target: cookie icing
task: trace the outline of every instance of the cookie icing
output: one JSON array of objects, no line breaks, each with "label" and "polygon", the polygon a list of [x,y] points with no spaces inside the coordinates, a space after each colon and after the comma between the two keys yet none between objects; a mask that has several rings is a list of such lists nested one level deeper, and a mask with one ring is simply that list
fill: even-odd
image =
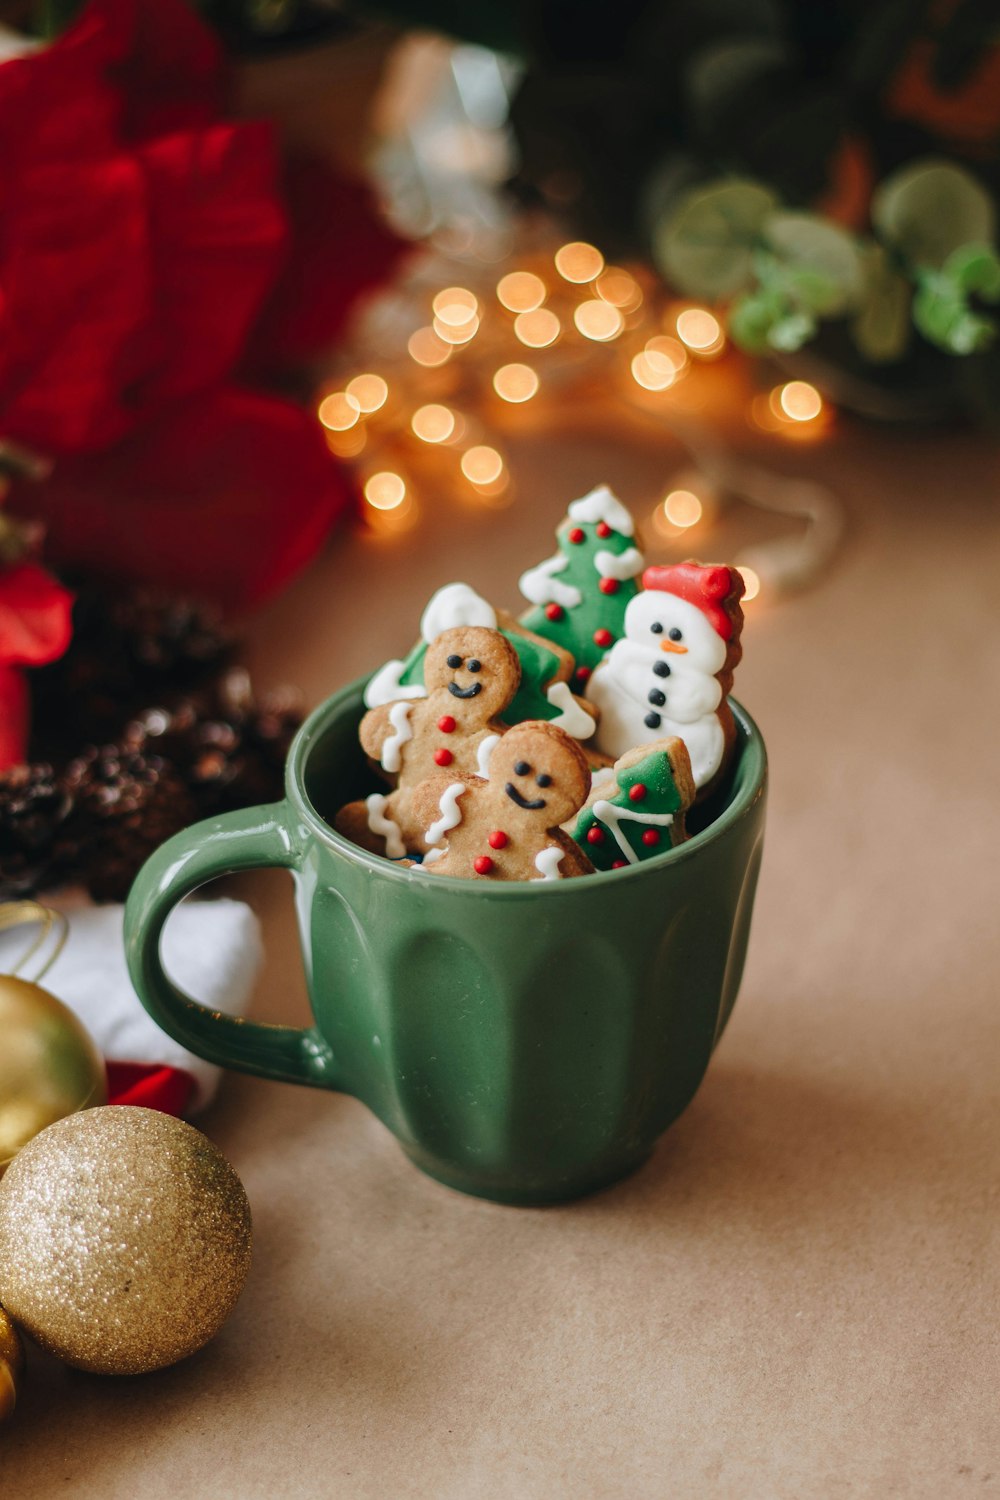
[{"label": "cookie icing", "polygon": [[400,701],[393,704],[389,712],[389,718],[393,733],[386,738],[382,748],[381,765],[387,772],[394,773],[399,771],[401,764],[401,751],[404,744],[413,738],[413,732],[410,720],[411,703],[407,701]]},{"label": "cookie icing", "polygon": [[592,805],[593,816],[609,828],[628,863],[633,864],[638,862],[638,856],[626,839],[619,825],[621,821],[631,821],[646,825],[668,827],[674,822],[674,814],[670,813],[656,814],[619,807],[604,799],[599,799]]},{"label": "cookie icing", "polygon": [[603,577],[611,577],[621,581],[635,577],[644,569],[644,557],[636,548],[631,547],[618,554],[603,549],[597,552],[593,560],[596,571]]},{"label": "cookie icing", "polygon": [[534,861],[535,868],[541,873],[533,879],[546,881],[561,878],[558,868],[565,851],[557,845],[551,845],[539,851]]},{"label": "cookie icing", "polygon": [[392,818],[386,815],[385,810],[389,796],[374,792],[365,799],[366,806],[368,810],[368,827],[371,832],[385,839],[387,857],[394,859],[405,857],[406,850],[399,826]]},{"label": "cookie icing", "polygon": [[579,499],[570,503],[567,514],[576,522],[603,523],[631,538],[634,534],[634,522],[629,512],[606,485],[601,485]]},{"label": "cookie icing", "polygon": [[582,595],[579,589],[560,580],[556,575],[565,571],[569,565],[569,559],[561,554],[556,554],[521,574],[518,587],[521,593],[531,602],[537,605],[554,603],[566,608],[574,608],[582,602]]},{"label": "cookie icing", "polygon": [[[459,825],[462,819],[462,813],[458,806],[459,799],[467,789],[465,782],[454,782],[446,788],[439,799],[440,817],[432,823],[425,833],[426,842],[432,846],[440,844],[449,831]],[[426,864],[430,858],[429,854],[425,859]]]}]

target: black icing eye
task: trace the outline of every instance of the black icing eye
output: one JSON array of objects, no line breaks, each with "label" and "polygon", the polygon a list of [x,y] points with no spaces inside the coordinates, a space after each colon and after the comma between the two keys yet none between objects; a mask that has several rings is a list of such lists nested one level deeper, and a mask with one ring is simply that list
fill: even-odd
[{"label": "black icing eye", "polygon": [[656,634],[661,634],[664,628],[661,622],[655,621],[650,626],[651,633]]},{"label": "black icing eye", "polygon": [[668,632],[670,641],[679,642],[682,638],[682,631],[675,627]]},{"label": "black icing eye", "polygon": [[552,777],[547,773],[541,773],[535,778],[539,787],[548,787],[552,782]]},{"label": "black icing eye", "polygon": [[517,776],[525,776],[529,774],[532,768],[529,763],[522,760],[515,763],[513,770]]},{"label": "black icing eye", "polygon": [[478,673],[481,669],[481,662],[477,659],[474,658],[467,660],[466,665],[468,670],[473,673]]},{"label": "black icing eye", "polygon": [[463,659],[458,654],[451,654],[446,659],[446,665],[451,669],[456,669],[461,667],[463,663]]}]

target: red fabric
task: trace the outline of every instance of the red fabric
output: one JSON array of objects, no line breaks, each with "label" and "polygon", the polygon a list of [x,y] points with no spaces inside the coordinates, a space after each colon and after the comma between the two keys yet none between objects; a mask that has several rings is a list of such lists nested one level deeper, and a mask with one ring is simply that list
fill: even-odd
[{"label": "red fabric", "polygon": [[21,667],[41,665],[56,659],[68,648],[72,628],[71,615],[73,596],[38,565],[25,562],[0,572],[0,771],[25,760],[29,718],[27,685]]},{"label": "red fabric", "polygon": [[108,1081],[108,1104],[141,1106],[177,1116],[182,1115],[194,1096],[196,1080],[186,1071],[164,1065],[109,1061],[106,1065]]},{"label": "red fabric", "polygon": [[659,590],[679,597],[701,609],[722,639],[728,642],[733,637],[739,600],[744,592],[745,584],[737,569],[721,565],[704,566],[694,562],[684,562],[670,566],[654,565],[646,568],[642,576],[643,587],[648,590]]}]

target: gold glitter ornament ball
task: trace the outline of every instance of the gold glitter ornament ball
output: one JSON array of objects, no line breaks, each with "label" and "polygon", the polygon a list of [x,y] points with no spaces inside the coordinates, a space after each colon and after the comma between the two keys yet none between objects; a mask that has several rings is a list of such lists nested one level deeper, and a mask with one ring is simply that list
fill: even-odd
[{"label": "gold glitter ornament ball", "polygon": [[249,1203],[237,1173],[212,1143],[188,1124],[159,1112],[138,1107],[106,1106],[71,1115],[46,1129],[20,1152],[0,1183],[0,1301],[19,1326],[45,1348],[79,1369],[106,1374],[136,1374],[167,1366],[197,1351],[219,1330],[237,1302],[250,1266],[252,1230]]},{"label": "gold glitter ornament ball", "polygon": [[16,1328],[4,1311],[0,1307],[0,1422],[11,1415],[15,1407],[24,1366],[23,1347]]}]

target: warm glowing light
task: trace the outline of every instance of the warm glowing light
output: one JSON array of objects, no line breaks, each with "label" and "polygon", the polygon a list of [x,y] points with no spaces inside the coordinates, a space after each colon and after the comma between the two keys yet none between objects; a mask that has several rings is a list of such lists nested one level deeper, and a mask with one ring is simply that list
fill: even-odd
[{"label": "warm glowing light", "polygon": [[440,340],[451,345],[461,345],[470,342],[479,329],[480,321],[477,315],[473,314],[468,320],[459,326],[446,323],[437,317],[434,318],[433,330]]},{"label": "warm glowing light", "polygon": [[611,304],[598,299],[584,301],[574,310],[574,321],[580,333],[592,340],[600,342],[607,342],[617,337],[625,324],[620,310]]},{"label": "warm glowing light", "polygon": [[689,356],[683,345],[677,340],[671,337],[663,335],[657,335],[648,340],[645,347],[647,354],[659,356],[669,361],[678,375],[689,364]]},{"label": "warm glowing light", "polygon": [[391,471],[381,471],[371,476],[364,485],[364,493],[367,503],[375,509],[381,511],[393,510],[402,505],[406,495],[405,482],[399,474]]},{"label": "warm glowing light", "polygon": [[643,299],[642,290],[634,277],[625,270],[615,267],[608,267],[597,279],[595,289],[600,298],[625,312],[635,311],[640,305]]},{"label": "warm glowing light", "polygon": [[323,426],[332,431],[346,431],[357,423],[360,413],[360,404],[354,396],[343,392],[335,392],[324,398],[318,409],[318,417]]},{"label": "warm glowing light", "polygon": [[497,296],[502,305],[510,311],[517,313],[530,312],[540,307],[545,298],[546,288],[541,278],[531,272],[515,271],[504,276],[497,285]]},{"label": "warm glowing light", "polygon": [[472,292],[463,287],[449,287],[437,293],[432,304],[435,320],[449,327],[460,328],[469,323],[478,314],[478,300]]},{"label": "warm glowing light", "polygon": [[560,321],[553,312],[544,308],[518,314],[514,324],[514,332],[518,339],[528,347],[537,348],[547,347],[555,342],[561,331]]},{"label": "warm glowing light", "polygon": [[816,388],[807,382],[798,380],[787,383],[772,394],[772,410],[774,397],[776,393],[781,415],[794,422],[805,422],[813,420],[819,416],[823,408],[822,397]]},{"label": "warm glowing light", "polygon": [[757,598],[761,588],[761,579],[754,569],[745,565],[738,565],[737,570],[744,580],[745,590],[743,597],[744,602]]},{"label": "warm glowing light", "polygon": [[461,468],[466,478],[473,484],[489,486],[498,481],[503,471],[503,461],[499,453],[491,447],[484,445],[478,445],[471,448],[461,457]]},{"label": "warm glowing light", "polygon": [[450,345],[440,339],[432,327],[422,327],[414,332],[408,340],[408,352],[414,361],[423,367],[436,367],[445,363],[452,353]]},{"label": "warm glowing light", "polygon": [[379,537],[391,538],[411,529],[419,518],[419,509],[408,491],[399,505],[389,510],[369,509],[366,517],[369,529],[372,534]]},{"label": "warm glowing light", "polygon": [[347,395],[356,401],[362,413],[369,414],[379,410],[385,403],[388,396],[388,386],[386,381],[377,374],[366,373],[354,377],[348,384],[346,388]]},{"label": "warm glowing light", "polygon": [[676,380],[676,370],[671,360],[661,353],[649,350],[636,354],[631,361],[631,369],[633,377],[640,386],[651,391],[660,391],[668,389]]},{"label": "warm glowing light", "polygon": [[709,356],[721,351],[724,341],[721,327],[717,319],[708,310],[700,308],[689,308],[679,314],[676,324],[678,338],[691,350],[703,356]]},{"label": "warm glowing light", "polygon": [[418,438],[429,443],[444,443],[454,434],[456,423],[455,415],[448,407],[438,404],[429,404],[421,407],[413,414],[411,421],[412,430]]},{"label": "warm glowing light", "polygon": [[701,519],[703,512],[702,502],[692,491],[681,489],[668,493],[663,502],[663,510],[667,519],[672,525],[685,529],[692,527]]},{"label": "warm glowing light", "polygon": [[348,459],[357,457],[363,450],[366,445],[367,433],[365,425],[359,422],[351,429],[344,431],[325,430],[324,436],[328,450],[339,458]]},{"label": "warm glowing light", "polygon": [[604,256],[592,245],[585,242],[572,242],[564,245],[557,251],[554,258],[556,267],[560,275],[567,281],[577,284],[587,283],[599,276],[604,267]]},{"label": "warm glowing light", "polygon": [[503,400],[513,403],[521,403],[531,399],[539,390],[539,376],[530,366],[519,363],[511,363],[498,369],[493,378],[493,385],[496,392]]}]

